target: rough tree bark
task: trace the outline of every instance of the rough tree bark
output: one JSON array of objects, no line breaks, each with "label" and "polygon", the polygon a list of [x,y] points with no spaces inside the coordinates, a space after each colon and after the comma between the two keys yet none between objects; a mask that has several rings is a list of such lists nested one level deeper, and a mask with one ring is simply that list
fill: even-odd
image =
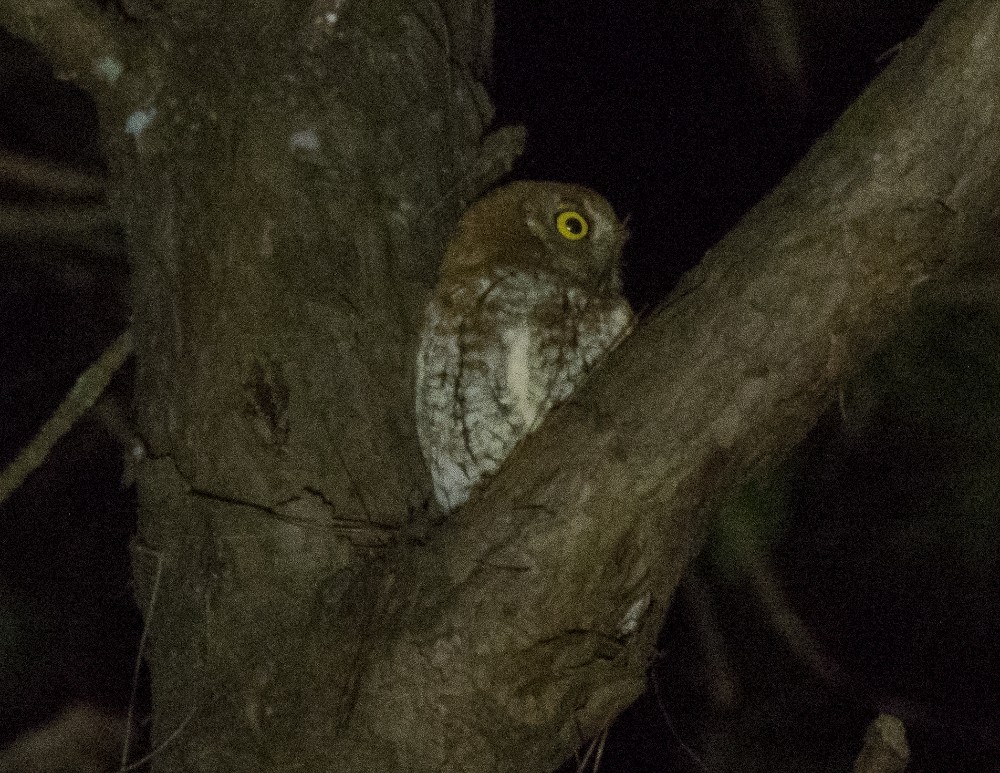
[{"label": "rough tree bark", "polygon": [[904,315],[914,288],[944,266],[996,242],[1000,173],[1000,0],[947,0],[877,81],[775,192],[746,216],[586,386],[518,450],[496,480],[456,518],[438,523],[414,437],[410,378],[415,332],[444,236],[463,204],[503,171],[518,145],[512,133],[481,141],[491,116],[482,83],[490,45],[489,0],[290,1],[0,0],[0,22],[47,50],[58,72],[92,92],[99,111],[113,184],[112,207],[126,229],[133,260],[138,412],[149,453],[139,472],[141,513],[134,557],[138,597],[148,619],[158,771],[542,771],[551,769],[638,695],[670,597],[720,495],[749,473],[781,457],[811,425],[843,377]]}]

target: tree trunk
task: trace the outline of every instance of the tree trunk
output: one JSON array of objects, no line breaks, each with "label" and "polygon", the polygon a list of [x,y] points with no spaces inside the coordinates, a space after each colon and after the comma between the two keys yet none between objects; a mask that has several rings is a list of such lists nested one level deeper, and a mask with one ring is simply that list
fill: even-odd
[{"label": "tree trunk", "polygon": [[845,374],[889,332],[908,307],[914,288],[943,266],[996,241],[1000,183],[1000,0],[949,1],[773,195],[752,210],[590,382],[516,450],[500,476],[455,519],[439,520],[415,438],[411,381],[416,332],[445,236],[464,204],[507,169],[519,146],[516,131],[483,137],[492,112],[483,88],[492,12],[486,0],[356,3],[339,0],[121,3],[130,16],[111,15],[81,0],[0,0],[0,21],[48,50],[59,72],[89,89],[98,104],[113,183],[112,206],[127,231],[133,262],[138,411],[148,454],[139,472],[140,524],[134,551],[137,594],[148,625],[157,771],[546,771],[557,764],[637,697],[669,599],[719,497],[746,475],[779,459],[811,426]]}]

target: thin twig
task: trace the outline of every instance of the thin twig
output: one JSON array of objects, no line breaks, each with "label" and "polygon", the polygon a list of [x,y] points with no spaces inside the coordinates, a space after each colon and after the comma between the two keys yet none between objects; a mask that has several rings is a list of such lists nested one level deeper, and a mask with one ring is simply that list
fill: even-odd
[{"label": "thin twig", "polygon": [[794,609],[777,580],[762,549],[758,546],[749,543],[740,546],[737,558],[755,596],[763,606],[771,624],[794,655],[809,667],[824,683],[834,688],[849,685],[849,681],[837,661],[828,654],[821,642],[817,639]]},{"label": "thin twig", "polygon": [[667,708],[662,696],[658,678],[654,672],[650,680],[653,686],[653,693],[662,718],[669,731],[679,745],[682,750],[695,764],[700,770],[708,772],[708,768],[694,749],[685,742],[678,730]]},{"label": "thin twig", "polygon": [[601,763],[609,730],[606,725],[600,736],[593,768],[592,767],[593,773],[598,773]]},{"label": "thin twig", "polygon": [[34,437],[21,451],[17,457],[0,475],[0,505],[19,488],[26,478],[43,463],[58,440],[65,435],[85,412],[90,409],[132,351],[133,344],[132,331],[129,327],[108,347],[92,365],[87,368],[56,410]]},{"label": "thin twig", "polygon": [[147,642],[156,603],[162,572],[162,554],[158,554],[156,570],[148,604],[144,616],[144,625],[137,648],[132,677],[130,696],[126,717],[124,738],[121,757],[121,770],[128,770],[131,737],[133,728],[135,703],[141,669],[142,655]]},{"label": "thin twig", "polygon": [[160,753],[171,743],[177,738],[194,716],[198,709],[198,705],[194,705],[179,725],[154,749],[138,760],[126,766],[119,769],[116,773],[128,773],[141,767],[147,763]]},{"label": "thin twig", "polygon": [[708,684],[708,698],[713,712],[724,713],[731,711],[738,704],[743,687],[740,678],[730,659],[722,630],[716,605],[708,586],[698,569],[694,568],[687,573],[678,588],[678,597],[683,612],[690,622],[705,670]]}]

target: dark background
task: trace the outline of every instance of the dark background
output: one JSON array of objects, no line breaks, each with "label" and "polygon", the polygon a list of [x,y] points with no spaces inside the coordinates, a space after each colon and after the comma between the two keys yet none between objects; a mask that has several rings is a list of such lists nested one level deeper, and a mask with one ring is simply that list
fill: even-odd
[{"label": "dark background", "polygon": [[[608,731],[601,771],[848,770],[870,718],[892,709],[908,723],[915,771],[1000,771],[998,533],[1000,438],[1000,316],[988,291],[992,267],[974,266],[918,298],[911,320],[850,384],[804,444],[772,478],[754,483],[731,504],[662,634],[662,655],[650,670],[650,690]],[[602,191],[628,220],[633,236],[626,253],[626,291],[642,311],[662,300],[683,273],[784,175],[920,25],[933,3],[841,0],[786,6],[779,2],[650,1],[550,3],[498,0],[493,85],[498,123],[524,123],[530,140],[516,176],[581,182]],[[128,703],[140,621],[132,601],[127,548],[136,506],[123,464],[121,417],[128,415],[130,383],[126,368],[99,408],[62,441],[49,460],[0,510],[0,746],[70,703],[85,702],[120,712]],[[91,226],[54,232],[0,217],[4,273],[0,294],[0,464],[12,460],[83,370],[127,323],[127,260],[116,232]],[[44,59],[25,45],[0,34],[0,154],[17,153],[96,173],[102,169],[94,115],[84,95],[52,79]],[[773,625],[747,557],[747,545],[758,545],[767,557],[767,573],[816,639],[837,675],[826,679]],[[0,174],[0,213],[83,207],[100,202],[14,182]]]}]

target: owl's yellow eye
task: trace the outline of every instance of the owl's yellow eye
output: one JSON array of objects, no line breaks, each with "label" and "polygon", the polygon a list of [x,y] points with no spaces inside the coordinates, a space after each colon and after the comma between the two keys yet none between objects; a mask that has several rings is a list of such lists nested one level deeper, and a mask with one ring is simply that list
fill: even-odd
[{"label": "owl's yellow eye", "polygon": [[589,224],[586,218],[579,212],[572,210],[568,210],[559,213],[556,218],[556,227],[561,236],[569,240],[574,241],[584,238],[589,233]]}]

